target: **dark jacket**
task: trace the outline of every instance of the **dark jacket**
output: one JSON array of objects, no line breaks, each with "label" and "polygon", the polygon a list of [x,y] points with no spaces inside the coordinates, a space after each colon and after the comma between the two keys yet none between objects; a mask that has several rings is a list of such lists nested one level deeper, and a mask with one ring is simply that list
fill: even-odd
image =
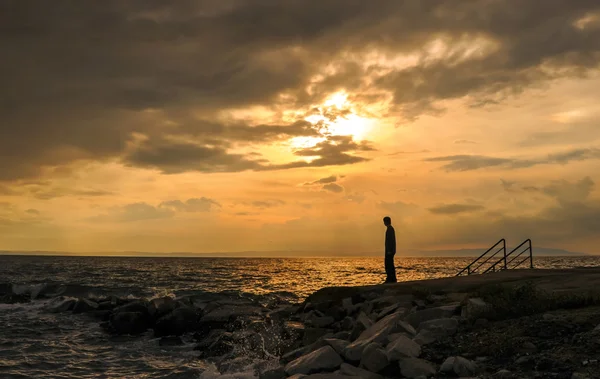
[{"label": "dark jacket", "polygon": [[391,225],[387,227],[385,238],[385,254],[390,253],[395,254],[396,252],[396,245],[395,232],[394,228]]}]

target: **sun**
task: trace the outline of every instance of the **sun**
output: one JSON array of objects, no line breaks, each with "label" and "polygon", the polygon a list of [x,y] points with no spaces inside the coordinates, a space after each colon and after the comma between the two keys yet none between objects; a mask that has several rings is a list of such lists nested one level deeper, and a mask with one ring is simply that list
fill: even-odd
[{"label": "sun", "polygon": [[328,97],[321,106],[316,107],[320,112],[306,117],[305,120],[316,126],[320,126],[319,133],[324,137],[298,137],[294,138],[289,141],[290,145],[295,148],[305,148],[314,146],[325,139],[325,136],[331,135],[338,136],[351,136],[358,141],[364,140],[372,131],[376,120],[359,115],[354,104],[348,100],[348,94],[344,92],[337,92]]}]

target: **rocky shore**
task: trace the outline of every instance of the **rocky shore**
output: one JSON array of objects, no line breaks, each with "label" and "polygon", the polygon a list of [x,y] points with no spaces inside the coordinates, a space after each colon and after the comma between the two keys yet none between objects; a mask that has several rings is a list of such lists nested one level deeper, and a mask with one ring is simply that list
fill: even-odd
[{"label": "rocky shore", "polygon": [[[54,297],[46,306],[46,312],[69,312],[97,319],[107,333],[118,335],[152,335],[164,348],[193,343],[199,358],[214,363],[219,372],[230,374],[251,367],[256,377],[263,379],[394,378],[600,378],[600,297],[592,290],[565,291],[551,290],[544,286],[548,276],[522,276],[520,280],[499,280],[505,274],[491,274],[475,286],[472,279],[451,278],[454,285],[438,286],[442,282],[428,281],[354,288],[329,289],[318,292],[301,303],[293,304],[280,299],[237,295],[193,295],[176,298],[130,299],[113,297],[85,298]],[[28,301],[27,294],[5,294],[1,297],[4,302]]]}]

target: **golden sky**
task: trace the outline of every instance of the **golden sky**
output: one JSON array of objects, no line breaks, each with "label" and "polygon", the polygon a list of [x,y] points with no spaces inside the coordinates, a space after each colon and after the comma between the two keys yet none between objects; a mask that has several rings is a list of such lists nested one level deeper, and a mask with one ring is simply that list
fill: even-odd
[{"label": "golden sky", "polygon": [[127,251],[150,252],[197,252],[296,251],[336,254],[382,253],[384,228],[380,219],[389,214],[396,229],[399,251],[486,247],[504,236],[513,245],[529,237],[539,246],[600,254],[600,58],[600,2],[588,0],[536,0],[452,1],[273,0],[48,2],[22,1],[4,2],[0,18],[0,250],[36,250],[90,253]]}]

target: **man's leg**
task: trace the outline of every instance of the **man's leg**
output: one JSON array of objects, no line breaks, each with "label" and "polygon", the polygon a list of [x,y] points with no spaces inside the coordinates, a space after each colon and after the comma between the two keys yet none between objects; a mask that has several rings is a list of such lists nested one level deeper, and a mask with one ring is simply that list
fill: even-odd
[{"label": "man's leg", "polygon": [[386,283],[394,283],[398,280],[396,280],[395,269],[393,259],[393,255],[387,255],[386,253],[385,260],[385,268],[387,277],[386,279]]}]

